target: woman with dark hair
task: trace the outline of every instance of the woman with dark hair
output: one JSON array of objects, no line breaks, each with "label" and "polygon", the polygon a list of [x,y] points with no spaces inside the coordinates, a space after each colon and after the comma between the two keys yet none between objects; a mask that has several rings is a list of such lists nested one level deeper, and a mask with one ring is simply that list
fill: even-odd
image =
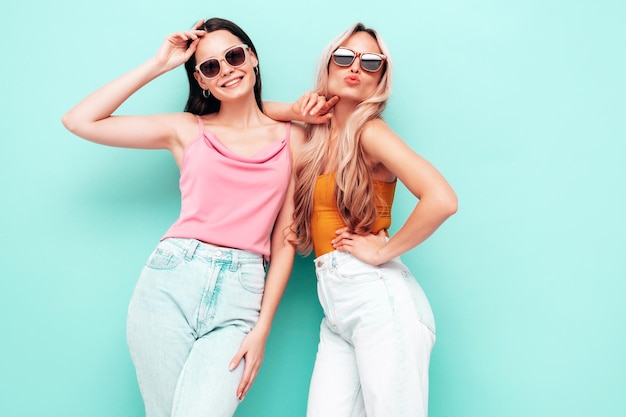
[{"label": "woman with dark hair", "polygon": [[[279,120],[306,121],[308,141],[303,147],[295,166],[295,215],[292,227],[298,251],[307,254],[314,250],[319,298],[325,315],[321,325],[319,346],[311,383],[307,413],[307,417],[415,417],[427,415],[429,358],[435,339],[435,325],[430,305],[421,287],[399,257],[424,241],[457,209],[457,196],[442,175],[429,163],[406,145],[383,120],[382,115],[391,91],[391,57],[378,32],[357,23],[330,43],[322,55],[314,93],[306,93],[294,104],[266,103],[267,114]],[[395,188],[398,178],[419,200],[412,213],[393,237],[388,234]]]},{"label": "woman with dark hair", "polygon": [[[104,145],[133,148],[170,150],[180,170],[181,213],[149,258],[140,276],[129,306],[127,330],[128,342],[148,417],[232,416],[253,382],[261,364],[270,327],[290,274],[295,251],[289,231],[293,210],[292,156],[305,138],[302,127],[272,120],[263,113],[259,61],[254,44],[241,28],[227,20],[214,18],[195,25],[192,30],[175,33],[167,37],[155,56],[136,68],[92,93],[64,115],[63,125],[78,136]],[[112,113],[128,98],[147,83],[184,63],[191,88],[185,112],[136,116],[119,116]]]}]

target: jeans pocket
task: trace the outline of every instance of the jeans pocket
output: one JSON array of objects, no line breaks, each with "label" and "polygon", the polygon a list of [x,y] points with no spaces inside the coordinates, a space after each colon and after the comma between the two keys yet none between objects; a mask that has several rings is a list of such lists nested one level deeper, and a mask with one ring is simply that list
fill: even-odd
[{"label": "jeans pocket", "polygon": [[181,262],[183,258],[183,254],[179,252],[170,249],[161,243],[152,253],[148,259],[146,263],[146,267],[153,269],[172,269],[176,267]]},{"label": "jeans pocket", "polygon": [[265,281],[265,270],[261,264],[242,264],[240,268],[238,268],[239,281],[242,287],[247,290],[251,292],[256,294],[263,293],[264,289]]},{"label": "jeans pocket", "polygon": [[336,268],[336,276],[342,281],[348,283],[362,283],[381,279],[381,274],[377,267],[367,264],[353,257],[349,258],[341,261]]}]

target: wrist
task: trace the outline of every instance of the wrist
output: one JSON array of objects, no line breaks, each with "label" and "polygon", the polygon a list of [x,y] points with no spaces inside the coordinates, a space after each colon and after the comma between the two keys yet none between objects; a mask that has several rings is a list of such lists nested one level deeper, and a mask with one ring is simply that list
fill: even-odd
[{"label": "wrist", "polygon": [[266,335],[266,336],[269,335],[271,328],[271,322],[268,322],[260,318],[255,325],[253,329],[258,333],[262,333]]},{"label": "wrist", "polygon": [[376,251],[375,258],[376,265],[381,265],[387,262],[393,258],[388,252],[388,244],[386,243],[382,246]]},{"label": "wrist", "polygon": [[144,64],[145,69],[152,78],[155,78],[169,71],[169,70],[166,66],[166,64],[162,62],[155,56],[147,60]]},{"label": "wrist", "polygon": [[303,122],[305,122],[305,115],[303,115],[301,111],[297,106],[297,102],[295,102],[290,105],[285,106],[285,118],[292,121]]}]

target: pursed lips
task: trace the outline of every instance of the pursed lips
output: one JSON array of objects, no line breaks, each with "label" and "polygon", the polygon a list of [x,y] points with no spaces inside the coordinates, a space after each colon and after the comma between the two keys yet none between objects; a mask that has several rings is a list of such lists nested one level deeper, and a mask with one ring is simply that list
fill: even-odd
[{"label": "pursed lips", "polygon": [[349,75],[351,76],[346,76],[344,79],[347,84],[352,85],[357,85],[361,82],[360,81],[358,77],[354,75]]}]

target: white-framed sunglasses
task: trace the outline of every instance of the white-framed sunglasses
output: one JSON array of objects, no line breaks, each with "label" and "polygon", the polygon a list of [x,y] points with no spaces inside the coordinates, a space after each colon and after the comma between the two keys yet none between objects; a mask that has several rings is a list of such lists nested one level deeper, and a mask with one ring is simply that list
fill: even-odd
[{"label": "white-framed sunglasses", "polygon": [[[241,44],[233,46],[225,51],[223,58],[227,64],[233,67],[238,67],[244,64],[246,60],[246,51],[249,47],[245,44]],[[220,59],[213,57],[211,57],[196,65],[195,69],[207,79],[213,79],[221,73]]]}]

